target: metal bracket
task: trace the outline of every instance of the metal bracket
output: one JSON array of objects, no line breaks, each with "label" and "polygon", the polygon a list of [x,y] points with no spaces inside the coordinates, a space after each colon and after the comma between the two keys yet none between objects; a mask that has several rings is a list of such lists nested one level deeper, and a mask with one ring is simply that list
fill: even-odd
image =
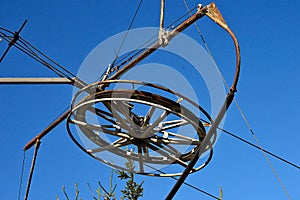
[{"label": "metal bracket", "polygon": [[226,22],[221,14],[219,10],[216,6],[215,3],[211,3],[208,7],[206,14],[206,15],[214,21],[219,25],[226,29],[228,28],[228,26]]},{"label": "metal bracket", "polygon": [[159,41],[159,44],[163,47],[167,46],[169,43],[169,34],[170,32],[163,29],[162,28],[159,32],[159,39],[158,37]]},{"label": "metal bracket", "polygon": [[165,4],[165,0],[161,0],[161,4],[160,17],[160,28],[158,37],[159,45],[163,47],[167,46],[169,42],[168,34],[169,36],[169,31],[164,30],[164,16]]}]

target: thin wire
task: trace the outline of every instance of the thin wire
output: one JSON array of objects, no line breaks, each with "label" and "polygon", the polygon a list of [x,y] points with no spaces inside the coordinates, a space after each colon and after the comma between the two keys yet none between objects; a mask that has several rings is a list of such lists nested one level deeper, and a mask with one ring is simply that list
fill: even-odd
[{"label": "thin wire", "polygon": [[[77,77],[74,74],[58,63],[45,54],[37,48],[23,38],[19,37],[18,41],[14,44],[15,47],[20,50],[27,55],[48,68],[61,77],[65,77],[69,79],[70,81],[73,77]],[[0,32],[0,36],[5,40],[9,42],[14,38],[7,36],[4,32]],[[8,30],[0,27],[0,30],[6,31],[6,32],[10,33],[12,32]],[[47,61],[49,61],[55,65],[51,64]],[[56,65],[57,67],[53,66]]]},{"label": "thin wire", "polygon": [[[140,51],[142,51],[147,48],[148,48],[152,45],[157,41],[157,38],[158,34],[156,34],[144,43],[138,47],[133,51],[116,62],[116,64],[120,63],[120,62],[128,57],[134,53],[134,52],[139,51],[139,52],[134,54],[134,55],[129,58],[130,59],[131,59],[136,55],[140,53]],[[186,13],[176,20],[166,27],[169,28],[170,28],[189,14],[189,12]],[[195,10],[198,7],[194,7],[191,11]],[[120,67],[122,64],[124,63],[120,64]],[[145,46],[146,45],[148,46]]]},{"label": "thin wire", "polygon": [[70,71],[55,61],[44,53],[38,49],[30,43],[24,39],[20,37],[21,41],[23,41],[24,42],[35,50],[47,59],[52,62],[56,65],[58,66],[66,72],[73,76],[74,77],[75,77],[77,76]]},{"label": "thin wire", "polygon": [[137,8],[133,17],[134,18],[132,18],[127,30],[125,35],[117,52],[116,58],[117,58],[127,38],[128,34],[130,30],[137,15],[143,0],[140,0]]},{"label": "thin wire", "polygon": [[[232,132],[229,131],[219,127],[217,129],[239,140],[244,143],[245,143],[255,148],[263,151],[267,154],[268,154],[273,157],[284,162],[289,165],[298,169],[300,169],[300,166],[285,159],[265,149],[261,148],[261,147],[250,142],[245,139],[242,138],[238,136]],[[211,123],[203,119],[200,119],[203,123],[209,124]]]},{"label": "thin wire", "polygon": [[13,34],[15,33],[11,31],[2,27],[0,27],[0,30],[3,30],[12,34]]},{"label": "thin wire", "polygon": [[28,50],[21,46],[17,43],[16,42],[15,47],[27,55],[41,64],[45,66],[49,69],[55,73],[59,76],[61,77],[65,77],[69,79],[73,79],[72,78],[68,76],[58,69],[56,68],[52,65],[48,63],[39,57],[37,57],[29,52],[28,51]]},{"label": "thin wire", "polygon": [[[148,40],[134,50],[130,52],[121,58],[119,57],[115,57],[115,59],[112,63],[116,66],[115,67],[114,69],[118,69],[122,66],[130,61],[136,56],[143,51],[148,48],[152,45],[157,41],[158,34],[156,34]],[[169,25],[168,24],[167,28],[172,29],[175,24],[177,23],[189,14],[189,12],[186,12],[186,13],[176,20]],[[191,11],[195,10],[198,7],[194,7]],[[126,61],[123,61],[124,60]]]},{"label": "thin wire", "polygon": [[[22,38],[20,38],[21,43],[25,45],[30,51],[34,52],[30,47],[32,48],[44,57],[54,64],[60,68],[60,70],[55,67],[52,65],[51,66],[57,70],[58,71],[59,71],[65,75],[63,76],[65,76],[70,79],[71,77],[69,75],[74,76],[72,77],[76,77],[77,76],[70,71],[58,63],[42,52],[30,43]],[[42,57],[35,53],[34,54],[34,55],[41,59],[46,63],[49,65],[50,65],[49,63],[42,59]],[[68,75],[66,74],[70,74]]]},{"label": "thin wire", "polygon": [[[206,195],[211,197],[212,198],[219,200],[221,200],[221,199],[212,194],[209,193],[189,183],[185,182],[183,182],[183,184],[196,190]],[[144,164],[150,168],[163,174],[167,174],[166,173],[160,170],[153,167],[153,166],[148,165]],[[177,181],[178,179],[178,178],[172,176],[168,178],[171,178]]]},{"label": "thin wire", "polygon": [[[72,79],[71,78],[60,70],[56,68],[52,65],[48,63],[36,54],[33,50],[23,46],[17,42],[16,42],[14,46],[21,51],[27,55],[41,64],[45,66],[51,70],[59,76],[62,77],[67,77],[68,79]],[[10,40],[6,38],[2,38],[8,42],[10,42]]]},{"label": "thin wire", "polygon": [[239,105],[235,99],[235,104],[239,111],[244,121],[252,135],[255,141],[258,145],[264,157],[274,174],[288,198],[289,199],[291,200],[292,199],[283,183],[280,178],[278,173],[273,166],[271,162],[266,154],[266,153],[263,149],[261,144],[256,135],[255,135],[253,130],[249,122],[245,116]]},{"label": "thin wire", "polygon": [[226,133],[231,136],[249,145],[266,153],[267,154],[271,155],[271,156],[280,160],[298,169],[300,169],[300,166],[297,165],[289,161],[288,161],[285,159],[269,151],[260,147],[260,146],[254,144],[238,136],[231,132],[224,129],[218,127],[218,129],[225,133]]},{"label": "thin wire", "polygon": [[[137,15],[143,0],[140,0],[133,17],[132,18],[130,23],[125,34],[125,35],[122,40],[119,48],[117,52],[115,52],[115,57],[113,61],[108,67],[96,81],[102,80],[105,76],[106,79],[108,75],[113,71],[119,68],[120,66],[115,67],[114,66],[116,62],[119,57],[120,52],[127,38],[129,32]],[[127,59],[126,63],[128,61]],[[111,67],[114,67],[112,68]]]},{"label": "thin wire", "polygon": [[[252,135],[254,139],[261,151],[264,157],[275,176],[280,185],[288,198],[288,199],[292,199],[291,198],[285,187],[282,182],[277,172],[273,166],[271,162],[268,158],[265,151],[264,152],[262,146],[260,143],[258,139],[254,133],[253,129],[251,127],[249,122],[245,116],[239,105],[236,100],[235,98],[234,101],[234,102],[244,121]],[[204,44],[207,51],[214,63],[214,65],[218,72],[222,78],[224,83],[227,88],[228,89],[229,89],[229,85],[227,83],[218,66],[213,56],[212,55],[210,50],[205,40],[203,35],[200,30],[198,25],[195,23],[194,22],[197,31],[199,34]],[[183,0],[185,5],[189,11],[189,7],[186,1],[187,0]]]},{"label": "thin wire", "polygon": [[20,177],[20,181],[18,195],[18,200],[20,200],[21,196],[22,184],[23,184],[24,170],[26,155],[26,151],[24,151],[23,156],[21,171]]},{"label": "thin wire", "polygon": [[72,74],[70,75],[74,76],[73,74],[66,70],[66,69],[59,66],[61,69],[59,69],[53,65],[52,65],[35,52],[34,50],[35,50],[47,59],[51,59],[50,61],[57,65],[60,65],[34,47],[34,49],[33,51],[28,45],[28,42],[22,39],[23,40],[20,40],[15,43],[15,47],[27,55],[41,64],[45,66],[52,71],[61,77],[65,77],[72,81],[72,77],[70,77],[67,73]]},{"label": "thin wire", "polygon": [[[204,37],[197,23],[195,21],[194,23],[195,27],[205,47],[205,48],[213,62],[214,65],[217,71],[225,85],[228,90],[230,89],[228,84],[227,83],[220,70],[217,63],[212,54]],[[186,7],[189,12],[189,13],[191,16],[191,12],[189,7],[186,1],[187,0],[183,0]]]},{"label": "thin wire", "polygon": [[[156,34],[148,40],[133,51],[124,57],[120,60],[117,61],[116,64],[120,63],[120,62],[128,57],[133,54],[134,55],[129,58],[127,61],[132,59],[133,57],[137,55],[142,51],[145,49],[149,48],[152,45],[157,41],[157,38],[158,34]],[[189,12],[186,13],[176,20],[166,27],[169,28],[170,28],[189,14]],[[198,7],[194,7],[191,11],[195,10]],[[125,63],[121,63],[119,66],[123,65]],[[134,54],[135,53],[133,52],[138,52],[136,53]],[[145,46],[146,45],[148,46]]]}]

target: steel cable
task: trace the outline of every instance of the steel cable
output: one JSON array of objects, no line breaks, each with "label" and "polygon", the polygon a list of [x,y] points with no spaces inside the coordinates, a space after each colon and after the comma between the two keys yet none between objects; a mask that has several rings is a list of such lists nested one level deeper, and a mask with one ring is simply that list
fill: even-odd
[{"label": "steel cable", "polygon": [[[239,112],[252,135],[254,139],[262,153],[264,157],[275,176],[280,185],[288,198],[288,199],[292,199],[291,198],[285,187],[280,178],[277,172],[273,166],[271,162],[268,158],[266,154],[268,152],[264,151],[264,150],[257,137],[254,133],[253,129],[251,127],[249,122],[245,116],[238,103],[235,98],[233,100]],[[229,90],[229,86],[226,81],[217,64],[208,46],[206,41],[197,24],[198,23],[194,23],[197,31],[200,36],[209,55],[213,61],[214,65],[222,79],[227,89]],[[186,1],[187,0],[183,0],[184,3],[188,11],[191,13],[188,5]],[[294,165],[293,163],[292,167]],[[299,168],[299,166],[296,167]],[[285,159],[280,159],[283,160]]]}]

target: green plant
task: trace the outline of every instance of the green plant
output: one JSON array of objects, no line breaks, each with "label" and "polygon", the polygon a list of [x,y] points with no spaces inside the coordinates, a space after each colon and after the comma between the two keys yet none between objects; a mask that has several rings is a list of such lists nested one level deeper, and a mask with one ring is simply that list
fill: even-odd
[{"label": "green plant", "polygon": [[[113,177],[114,173],[118,173],[117,177],[121,180],[126,180],[125,187],[121,192],[123,196],[120,197],[121,200],[137,200],[138,198],[143,196],[143,192],[144,190],[142,186],[144,182],[144,180],[140,183],[135,182],[134,169],[134,163],[130,158],[126,163],[126,167],[128,171],[119,170],[116,172],[113,169],[110,176],[109,188],[105,190],[105,188],[99,180],[98,184],[99,186],[96,191],[96,196],[92,189],[89,183],[87,183],[88,186],[92,195],[93,200],[101,200],[102,197],[103,199],[104,200],[117,200],[116,193],[117,184],[113,184]],[[75,183],[75,200],[82,200],[82,198],[79,198],[79,192],[78,183]],[[66,200],[70,200],[68,193],[66,192],[65,185],[64,187],[63,185],[62,190],[65,196]],[[58,196],[56,196],[56,200],[60,200]]]},{"label": "green plant", "polygon": [[121,190],[122,194],[125,195],[121,198],[125,199],[132,200],[137,200],[138,198],[143,196],[143,189],[142,184],[143,186],[144,181],[143,181],[139,184],[135,182],[134,178],[134,164],[132,160],[130,159],[128,159],[127,163],[126,161],[126,166],[128,170],[128,172],[122,171],[118,171],[118,178],[120,178],[122,180],[127,180],[126,183],[124,190]]},{"label": "green plant", "polygon": [[219,193],[219,199],[222,200],[223,198],[223,192],[221,187],[220,186]]}]

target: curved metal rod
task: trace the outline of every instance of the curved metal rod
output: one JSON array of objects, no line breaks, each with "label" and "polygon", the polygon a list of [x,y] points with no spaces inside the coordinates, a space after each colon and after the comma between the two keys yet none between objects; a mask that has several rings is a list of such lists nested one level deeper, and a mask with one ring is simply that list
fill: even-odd
[{"label": "curved metal rod", "polygon": [[240,50],[239,45],[237,39],[235,35],[232,31],[228,26],[225,21],[220,12],[216,6],[215,3],[211,3],[208,7],[207,11],[205,14],[216,23],[220,26],[226,31],[228,32],[232,39],[234,43],[236,54],[236,69],[235,73],[234,80],[230,89],[234,94],[237,91],[236,88],[238,82],[240,71],[241,58],[240,57]]},{"label": "curved metal rod", "polygon": [[161,85],[156,84],[142,81],[134,80],[129,80],[119,79],[121,80],[116,79],[114,80],[107,80],[100,82],[96,82],[92,84],[88,85],[84,87],[77,93],[74,96],[71,103],[71,107],[73,107],[76,103],[76,99],[82,94],[87,91],[92,91],[96,92],[99,88],[111,86],[109,85],[114,84],[133,84],[146,86],[150,88],[153,88],[158,89],[177,96],[184,99],[185,100],[201,111],[210,122],[211,123],[213,123],[213,120],[206,110],[191,99],[175,91],[165,87]]},{"label": "curved metal rod", "polygon": [[184,171],[181,176],[171,190],[165,199],[170,200],[174,197],[176,193],[187,177],[200,157],[202,153],[204,148],[210,143],[210,139],[213,137],[215,132],[218,127],[219,124],[222,120],[230,105],[231,104],[234,97],[234,93],[236,92],[236,88],[238,81],[240,70],[240,51],[239,47],[238,42],[234,34],[229,28],[221,14],[214,3],[211,3],[207,8],[205,15],[206,15],[214,21],[220,26],[228,32],[232,38],[235,46],[236,52],[236,70],[233,83],[221,109],[220,110],[217,116],[202,143],[201,148],[198,149],[195,153],[195,155],[191,160],[189,164]]}]

